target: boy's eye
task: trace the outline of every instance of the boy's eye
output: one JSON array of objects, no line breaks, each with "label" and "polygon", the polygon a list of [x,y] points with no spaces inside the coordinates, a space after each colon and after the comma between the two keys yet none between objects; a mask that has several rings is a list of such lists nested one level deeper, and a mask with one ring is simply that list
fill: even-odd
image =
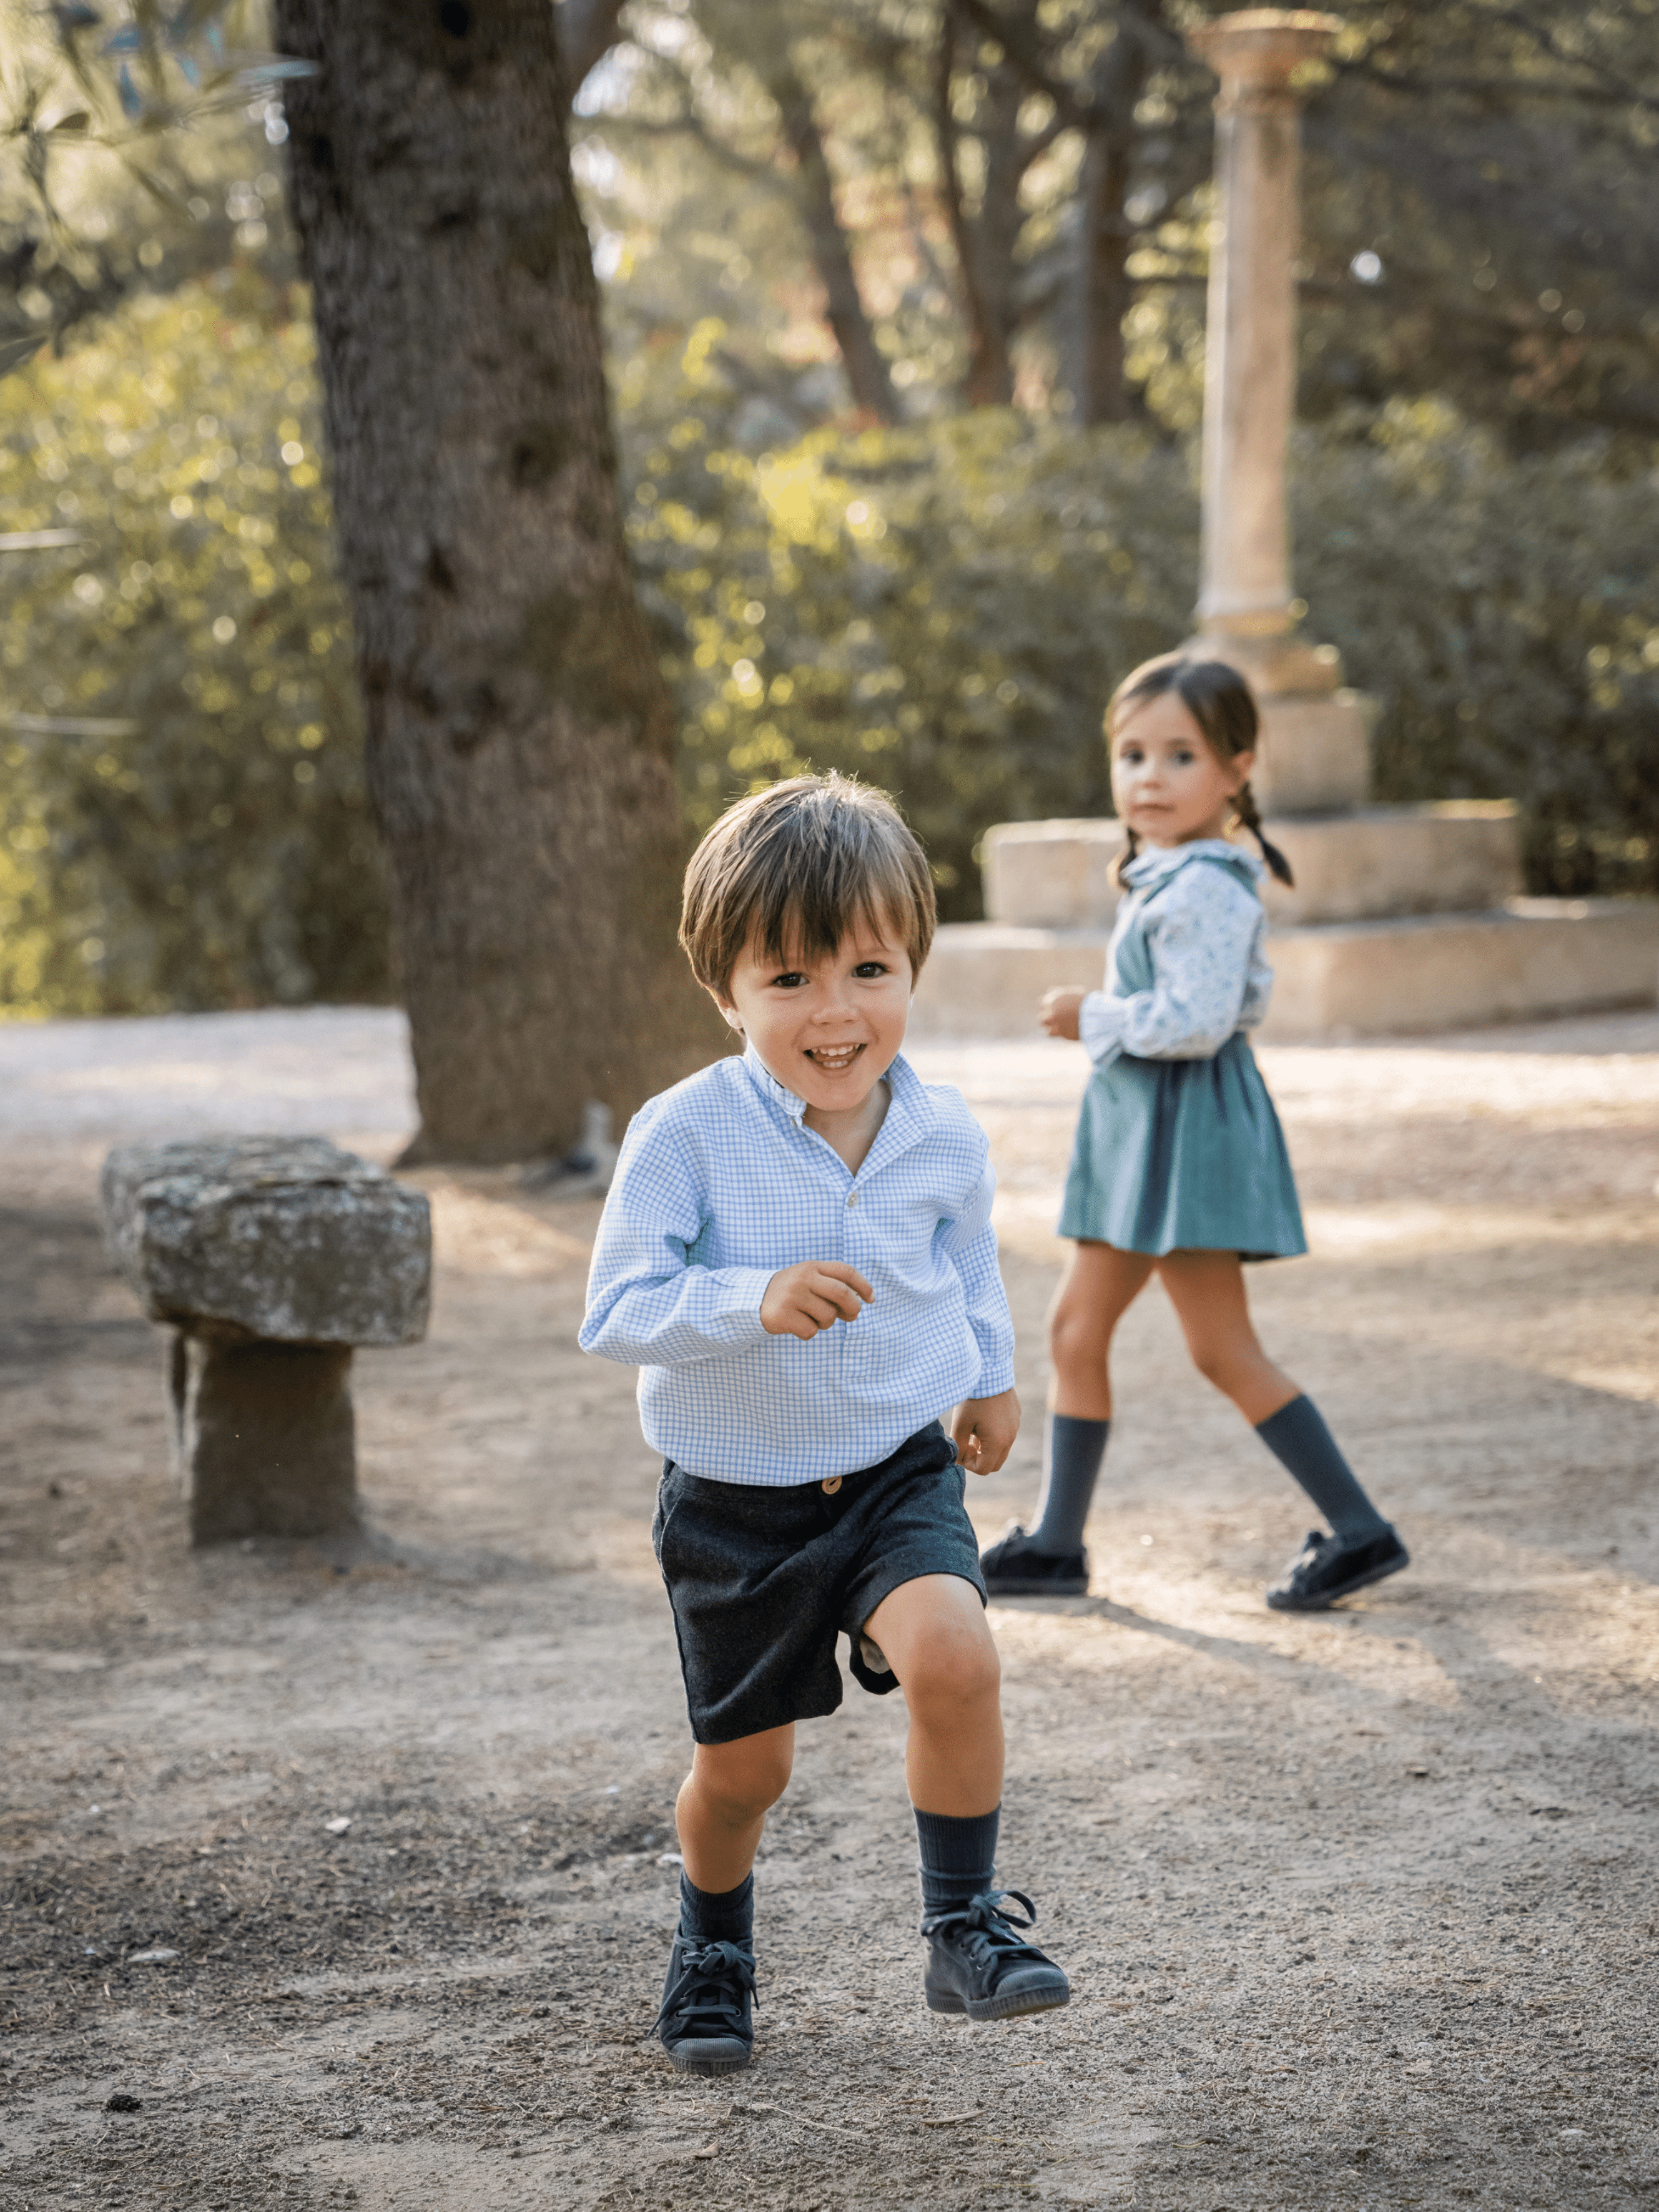
[{"label": "boy's eye", "polygon": [[866,961],[858,964],[853,972],[858,980],[870,980],[878,979],[889,972],[887,963],[880,961]]},{"label": "boy's eye", "polygon": [[785,971],[773,977],[773,987],[791,989],[797,988],[805,983],[807,978],[799,971]]}]

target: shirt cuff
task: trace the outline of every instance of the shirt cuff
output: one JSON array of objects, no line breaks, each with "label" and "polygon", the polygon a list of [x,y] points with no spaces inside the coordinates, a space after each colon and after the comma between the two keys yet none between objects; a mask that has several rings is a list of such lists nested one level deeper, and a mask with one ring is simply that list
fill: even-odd
[{"label": "shirt cuff", "polygon": [[[777,1270],[744,1268],[720,1271],[722,1285],[721,1319],[733,1328],[732,1344],[761,1341],[767,1334],[759,1317],[766,1291]],[[738,1333],[741,1324],[750,1322],[753,1327]]]},{"label": "shirt cuff", "polygon": [[1079,1013],[1079,1038],[1097,1069],[1107,1066],[1122,1054],[1124,1048],[1121,1030],[1121,1017],[1116,1010],[1122,1003],[1108,998],[1103,991],[1087,994],[1080,1004]]}]

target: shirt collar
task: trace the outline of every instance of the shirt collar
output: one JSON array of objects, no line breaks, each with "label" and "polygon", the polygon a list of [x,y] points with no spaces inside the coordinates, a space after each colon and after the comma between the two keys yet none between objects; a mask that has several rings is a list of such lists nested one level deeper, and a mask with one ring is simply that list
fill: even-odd
[{"label": "shirt collar", "polygon": [[[876,1141],[876,1147],[889,1149],[883,1142],[894,1125],[932,1120],[932,1104],[923,1085],[902,1054],[896,1056],[886,1073],[890,1095],[888,1112]],[[802,1126],[806,1103],[778,1081],[750,1042],[746,1041],[741,1063],[757,1091],[785,1114],[797,1126]]]},{"label": "shirt collar", "polygon": [[1266,872],[1265,863],[1255,854],[1226,839],[1199,839],[1166,848],[1146,848],[1124,868],[1124,880],[1137,890],[1160,883],[1192,861],[1206,859],[1231,866],[1255,886]]}]

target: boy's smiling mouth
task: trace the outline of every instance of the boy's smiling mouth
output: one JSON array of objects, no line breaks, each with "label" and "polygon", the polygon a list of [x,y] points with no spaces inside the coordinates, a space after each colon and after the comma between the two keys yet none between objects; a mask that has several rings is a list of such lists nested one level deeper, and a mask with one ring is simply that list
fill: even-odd
[{"label": "boy's smiling mouth", "polygon": [[826,1073],[844,1073],[866,1048],[862,1042],[841,1046],[810,1048],[805,1049],[805,1055]]}]

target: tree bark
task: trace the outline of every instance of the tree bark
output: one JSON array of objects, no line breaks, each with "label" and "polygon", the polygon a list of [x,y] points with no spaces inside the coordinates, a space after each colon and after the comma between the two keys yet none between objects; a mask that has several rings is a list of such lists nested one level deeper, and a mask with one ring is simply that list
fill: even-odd
[{"label": "tree bark", "polygon": [[538,0],[273,0],[276,45],[319,66],[287,92],[293,206],[313,295],[343,572],[351,597],[366,712],[369,784],[389,856],[422,1127],[413,1155],[501,1160],[569,1146],[594,1098],[622,1117],[693,1059],[692,993],[673,941],[684,835],[672,769],[672,710],[641,619],[625,553],[589,246],[571,183],[553,9]]},{"label": "tree bark", "polygon": [[809,93],[800,77],[784,37],[765,40],[755,64],[779,112],[783,136],[796,161],[800,211],[808,234],[814,266],[825,294],[825,315],[836,343],[855,406],[886,423],[897,422],[900,412],[886,358],[880,352],[859,289],[846,234],[836,207],[833,180]]},{"label": "tree bark", "polygon": [[969,219],[963,198],[958,155],[959,132],[952,105],[958,28],[954,0],[945,0],[941,11],[934,70],[934,127],[941,188],[957,266],[962,308],[968,337],[969,361],[963,386],[963,399],[969,407],[1007,404],[1012,400],[1013,376],[1011,352],[1012,269],[986,270],[975,225]]},{"label": "tree bark", "polygon": [[1077,417],[1086,425],[1127,420],[1133,410],[1124,376],[1123,322],[1132,300],[1127,266],[1134,234],[1126,208],[1134,150],[1135,110],[1149,75],[1153,57],[1150,26],[1162,21],[1162,0],[1125,0],[1117,29],[1097,64],[1087,120],[1079,196],[1079,229],[1075,314],[1076,365],[1073,380]]}]

